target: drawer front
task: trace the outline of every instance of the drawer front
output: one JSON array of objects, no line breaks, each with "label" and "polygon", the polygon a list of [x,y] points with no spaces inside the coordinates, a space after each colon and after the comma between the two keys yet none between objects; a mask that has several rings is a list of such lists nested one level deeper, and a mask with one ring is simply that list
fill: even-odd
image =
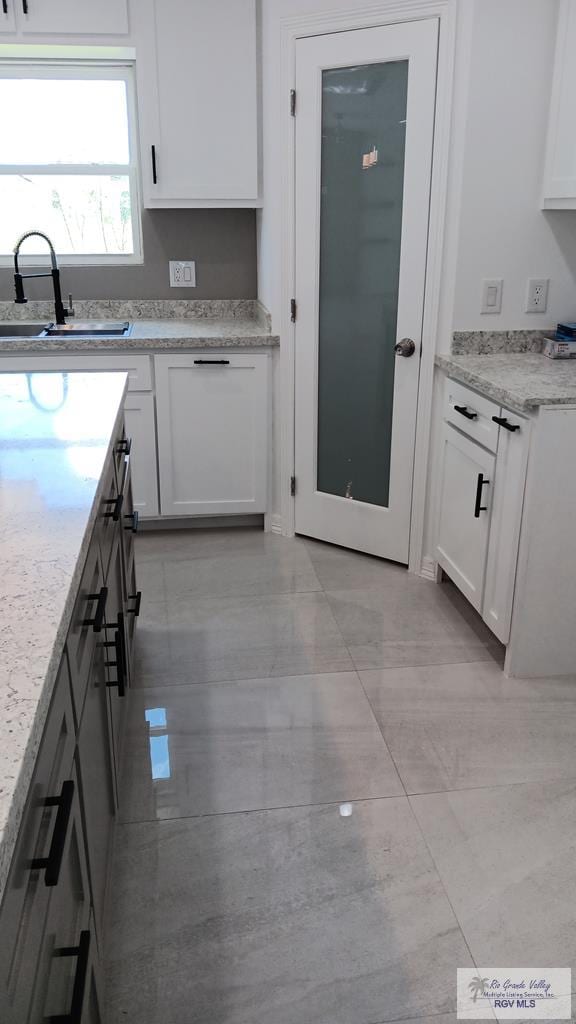
[{"label": "drawer front", "polygon": [[102,496],[95,529],[95,535],[98,540],[102,562],[104,577],[106,581],[108,570],[112,548],[122,521],[122,509],[123,497],[118,485],[115,465],[113,460],[106,469],[103,484]]},{"label": "drawer front", "polygon": [[498,439],[498,424],[493,421],[492,417],[500,415],[500,407],[488,399],[457,382],[447,379],[445,383],[444,412],[445,421],[454,425],[463,433],[479,443],[492,452],[496,452]]},{"label": "drawer front", "polygon": [[106,595],[103,590],[104,578],[98,542],[94,538],[90,546],[68,635],[67,645],[70,667],[72,693],[76,722],[80,722],[95,645],[99,637],[103,637],[103,616],[106,610]]},{"label": "drawer front", "polygon": [[151,357],[146,355],[118,354],[112,353],[105,355],[96,353],[68,354],[55,352],[48,355],[36,355],[16,356],[4,355],[0,357],[0,372],[78,371],[82,372],[99,371],[124,371],[128,373],[128,391],[150,391],[152,387]]},{"label": "drawer front", "polygon": [[[45,859],[52,851],[57,829],[64,842],[68,844],[73,812],[72,802],[79,799],[75,785],[70,804],[70,782],[74,781],[73,770],[75,735],[67,659],[64,654],[39,752],[25,811],[0,913],[0,1019],[3,1024],[20,1024],[27,1020],[31,994],[36,975],[48,905],[53,893],[64,884],[64,853],[50,857],[50,864],[45,867],[30,868],[31,861]],[[59,804],[47,807],[45,800],[64,797]]]}]

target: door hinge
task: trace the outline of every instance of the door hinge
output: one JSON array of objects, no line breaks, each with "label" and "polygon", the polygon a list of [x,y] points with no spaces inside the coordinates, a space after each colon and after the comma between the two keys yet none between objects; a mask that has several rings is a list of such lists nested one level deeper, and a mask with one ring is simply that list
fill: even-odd
[{"label": "door hinge", "polygon": [[296,494],[296,478],[293,474],[290,479],[290,494],[293,498]]},{"label": "door hinge", "polygon": [[297,306],[295,298],[292,298],[290,304],[291,317],[290,318],[292,323],[296,323],[297,313]]},{"label": "door hinge", "polygon": [[296,90],[291,88],[290,93],[290,113],[293,118],[296,114]]}]

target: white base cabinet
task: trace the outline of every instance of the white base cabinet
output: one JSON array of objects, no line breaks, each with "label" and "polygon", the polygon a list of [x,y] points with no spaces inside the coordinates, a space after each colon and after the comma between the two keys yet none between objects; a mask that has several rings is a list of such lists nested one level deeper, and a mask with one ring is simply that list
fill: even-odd
[{"label": "white base cabinet", "polygon": [[165,516],[250,514],[265,512],[267,495],[269,357],[265,354],[223,354],[200,352],[185,355],[177,354],[155,356],[155,366],[161,515]]},{"label": "white base cabinet", "polygon": [[29,41],[31,36],[49,35],[53,37],[70,36],[106,36],[111,35],[122,36],[128,34],[128,0],[100,0],[96,3],[91,0],[24,0],[5,0],[6,11],[0,12],[0,31],[13,32],[24,40]]},{"label": "white base cabinet", "polygon": [[126,397],[124,407],[126,433],[132,439],[131,462],[133,498],[134,507],[141,517],[157,517],[159,513],[158,486],[156,467],[156,437],[154,399],[154,395],[138,392],[129,392]]}]

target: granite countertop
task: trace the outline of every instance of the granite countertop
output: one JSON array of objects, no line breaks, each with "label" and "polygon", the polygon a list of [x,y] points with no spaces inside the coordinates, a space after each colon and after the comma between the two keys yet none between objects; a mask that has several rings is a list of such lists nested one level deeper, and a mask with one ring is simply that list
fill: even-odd
[{"label": "granite countertop", "polygon": [[493,354],[455,355],[437,355],[435,363],[452,378],[477,390],[495,401],[518,411],[525,412],[543,406],[576,404],[576,361],[564,359],[554,360],[536,352],[500,352]]},{"label": "granite countertop", "polygon": [[133,322],[130,335],[126,337],[84,337],[46,338],[24,337],[0,338],[0,353],[83,351],[93,350],[106,351],[135,351],[182,350],[211,348],[222,349],[278,346],[280,337],[270,333],[268,326],[251,317],[197,318],[184,319],[140,319]]},{"label": "granite countertop", "polygon": [[71,373],[65,376],[61,374],[0,374],[0,562],[2,573],[2,618],[0,630],[0,901],[5,885],[74,604],[101,495],[102,471],[121,417],[128,376],[124,373]]}]

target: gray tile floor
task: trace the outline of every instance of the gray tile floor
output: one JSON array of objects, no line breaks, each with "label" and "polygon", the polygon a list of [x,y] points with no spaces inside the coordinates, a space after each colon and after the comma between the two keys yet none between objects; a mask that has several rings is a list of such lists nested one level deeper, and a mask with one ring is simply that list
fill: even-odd
[{"label": "gray tile floor", "polygon": [[117,831],[108,944],[109,1024],[373,1024],[411,1020],[441,1024],[455,1021],[455,978],[457,966],[570,966],[576,968],[576,680],[506,680],[501,671],[501,649],[453,587],[416,579],[397,566],[311,541],[285,539],[252,530],[144,534],[138,541],[139,584],[144,593],[138,636],[138,675],[130,697],[124,755],[122,814]]}]

